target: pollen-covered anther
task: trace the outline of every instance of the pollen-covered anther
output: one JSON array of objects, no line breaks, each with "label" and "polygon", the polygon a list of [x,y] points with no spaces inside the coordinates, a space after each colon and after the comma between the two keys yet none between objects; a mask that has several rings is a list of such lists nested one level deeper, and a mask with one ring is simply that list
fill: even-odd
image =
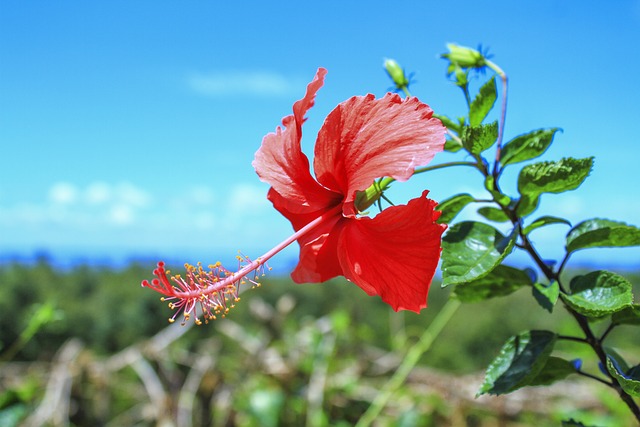
[{"label": "pollen-covered anther", "polygon": [[184,324],[193,318],[195,324],[200,325],[216,318],[216,314],[225,317],[240,299],[241,286],[250,283],[255,287],[259,276],[264,274],[266,266],[264,262],[254,261],[243,255],[237,255],[238,267],[237,273],[224,268],[220,262],[208,265],[208,270],[204,269],[201,263],[194,265],[184,263],[185,272],[183,276],[179,274],[168,276],[169,271],[164,269],[164,263],[160,262],[154,272],[155,278],[150,282],[146,280],[142,282],[142,286],[150,288],[162,294],[161,300],[167,302],[170,309],[175,310],[174,314],[169,320],[172,324],[178,315],[182,313]]}]

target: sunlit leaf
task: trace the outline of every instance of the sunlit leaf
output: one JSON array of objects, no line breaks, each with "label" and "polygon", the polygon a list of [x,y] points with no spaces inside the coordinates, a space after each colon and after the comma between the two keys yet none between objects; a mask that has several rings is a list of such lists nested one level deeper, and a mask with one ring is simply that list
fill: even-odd
[{"label": "sunlit leaf", "polygon": [[489,124],[475,126],[473,127],[465,127],[462,132],[462,139],[464,148],[472,154],[477,155],[489,148],[496,142],[498,134],[498,123],[496,121]]},{"label": "sunlit leaf", "polygon": [[492,195],[494,200],[499,204],[506,207],[510,205],[512,199],[507,195],[502,193],[496,189],[495,180],[494,175],[488,174],[485,179],[484,184],[485,189]]},{"label": "sunlit leaf", "polygon": [[480,222],[466,221],[456,224],[450,228],[443,238],[442,265],[443,287],[453,284],[469,282],[480,278],[492,271],[512,251],[516,236],[515,230],[508,236],[504,236],[497,230],[489,225]]},{"label": "sunlit leaf", "polygon": [[567,234],[566,241],[566,248],[568,253],[587,248],[600,247],[623,247],[636,246],[640,245],[640,229],[634,226],[621,222],[604,219],[589,219],[578,224]]},{"label": "sunlit leaf", "polygon": [[596,318],[614,313],[632,305],[633,301],[632,286],[625,278],[615,273],[601,270],[581,276],[577,276],[572,279],[570,283],[570,295],[561,294],[561,297],[567,304],[577,312],[587,317]]},{"label": "sunlit leaf", "polygon": [[505,222],[510,220],[505,213],[500,209],[492,207],[487,206],[481,208],[477,211],[480,215],[491,221],[498,222]]},{"label": "sunlit leaf", "polygon": [[523,232],[526,236],[532,231],[538,228],[549,225],[562,223],[571,226],[571,223],[566,219],[553,216],[543,216],[531,222],[531,224],[524,228]]},{"label": "sunlit leaf", "polygon": [[469,124],[473,127],[480,125],[493,107],[497,97],[497,93],[495,81],[495,78],[491,78],[480,88],[479,92],[472,102],[469,109]]},{"label": "sunlit leaf", "polygon": [[640,397],[640,379],[637,375],[637,369],[630,369],[626,362],[618,353],[611,349],[607,348],[605,351],[607,356],[606,365],[607,370],[618,382],[624,391],[631,396]]},{"label": "sunlit leaf", "polygon": [[460,120],[457,122],[445,115],[439,114],[434,113],[433,116],[441,121],[445,127],[459,134],[463,124],[464,123],[460,123]]},{"label": "sunlit leaf", "polygon": [[478,393],[480,395],[488,393],[497,395],[509,393],[525,386],[530,385],[542,370],[547,362],[557,339],[557,335],[549,331],[534,331],[525,332],[510,338],[501,349],[499,354],[491,363],[487,370],[485,379]]},{"label": "sunlit leaf", "polygon": [[446,140],[444,148],[445,151],[454,153],[460,151],[463,147],[461,142],[455,139],[450,138]]},{"label": "sunlit leaf", "polygon": [[559,161],[551,162],[541,162],[526,166],[521,170],[518,179],[518,190],[521,195],[533,198],[543,193],[560,193],[578,188],[590,173],[593,162],[593,158],[586,158],[580,159],[566,158]]},{"label": "sunlit leaf", "polygon": [[436,209],[442,213],[437,222],[447,224],[451,222],[458,214],[461,210],[469,204],[476,200],[470,194],[464,193],[455,195],[439,203]]},{"label": "sunlit leaf", "polygon": [[556,132],[560,129],[552,128],[550,129],[539,129],[523,135],[518,136],[506,143],[503,147],[501,152],[500,163],[504,166],[517,163],[538,157],[544,153],[550,145]]},{"label": "sunlit leaf", "polygon": [[496,268],[483,277],[473,281],[455,286],[453,295],[460,300],[467,303],[481,301],[486,299],[508,295],[524,286],[531,286],[532,282],[528,274],[523,270],[499,264]]},{"label": "sunlit leaf", "polygon": [[532,289],[532,294],[540,306],[551,313],[559,297],[559,293],[560,291],[558,282],[554,281],[547,285],[539,283],[534,283]]}]

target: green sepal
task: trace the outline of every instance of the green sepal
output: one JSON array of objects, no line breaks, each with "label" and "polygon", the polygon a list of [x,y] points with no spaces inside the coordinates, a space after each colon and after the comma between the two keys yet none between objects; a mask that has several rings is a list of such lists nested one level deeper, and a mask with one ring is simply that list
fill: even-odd
[{"label": "green sepal", "polygon": [[612,314],[632,305],[633,303],[632,285],[623,277],[615,273],[602,270],[598,270],[581,276],[577,276],[572,279],[570,283],[570,295],[562,294],[561,297],[571,308],[580,314],[590,318],[597,318]]},{"label": "green sepal", "polygon": [[513,249],[517,235],[516,228],[506,237],[493,227],[484,223],[472,221],[465,221],[456,224],[449,229],[442,240],[442,287],[460,283],[466,283],[481,278],[496,268]]},{"label": "green sepal", "polygon": [[497,93],[495,81],[495,77],[491,77],[480,89],[479,92],[471,104],[469,110],[469,124],[472,128],[480,125],[492,109],[497,97]]},{"label": "green sepal", "polygon": [[607,370],[618,382],[624,391],[631,396],[636,397],[640,397],[640,377],[637,367],[630,369],[625,360],[614,350],[610,348],[605,348],[605,352],[607,356],[606,365]]},{"label": "green sepal", "polygon": [[498,222],[505,222],[510,220],[505,213],[500,209],[492,207],[483,207],[478,209],[478,214],[491,221]]},{"label": "green sepal", "polygon": [[505,296],[510,294],[524,286],[531,286],[532,282],[529,276],[525,271],[504,265],[499,265],[486,275],[473,281],[456,285],[453,292],[453,296],[463,302],[468,303],[477,302],[492,298]]},{"label": "green sepal", "polygon": [[618,325],[626,324],[629,325],[640,325],[640,305],[632,305],[621,310],[613,314],[611,320],[613,324]]},{"label": "green sepal", "polygon": [[465,127],[462,131],[461,137],[464,148],[470,153],[474,155],[478,155],[490,147],[496,142],[498,135],[498,122],[494,121],[493,123],[481,125]]},{"label": "green sepal", "polygon": [[475,202],[476,199],[467,193],[461,193],[453,196],[439,203],[435,209],[442,212],[441,216],[438,218],[437,223],[442,224],[448,224],[458,215],[461,210],[469,204]]},{"label": "green sepal", "polygon": [[541,307],[551,313],[559,297],[560,291],[559,285],[557,281],[554,281],[547,285],[537,282],[533,284],[532,290],[532,294],[535,299]]},{"label": "green sepal", "polygon": [[500,159],[500,163],[504,166],[529,160],[538,157],[544,153],[550,145],[556,132],[560,129],[558,128],[553,128],[549,129],[539,129],[526,134],[520,135],[506,143],[502,148]]},{"label": "green sepal", "polygon": [[534,221],[523,229],[523,234],[528,235],[532,231],[538,228],[549,225],[561,223],[571,226],[571,223],[566,219],[553,216],[542,216]]},{"label": "green sepal", "polygon": [[564,379],[569,375],[577,372],[572,362],[566,360],[558,357],[550,356],[541,371],[529,382],[529,386],[544,386],[549,385]]},{"label": "green sepal", "polygon": [[509,393],[531,384],[546,365],[558,336],[550,331],[539,331],[533,330],[511,337],[504,345],[497,356],[488,367],[484,381],[477,395],[481,395],[487,393],[497,395]]},{"label": "green sepal", "polygon": [[535,163],[524,167],[520,172],[518,179],[518,190],[521,195],[526,196],[532,199],[543,193],[558,193],[573,190],[579,187],[589,174],[592,168],[593,162],[593,157],[579,159],[565,158],[559,161],[543,162]]},{"label": "green sepal", "polygon": [[578,224],[568,232],[566,239],[566,249],[568,253],[587,248],[600,247],[627,247],[640,245],[640,229],[634,226],[622,222],[596,218],[584,221]]}]

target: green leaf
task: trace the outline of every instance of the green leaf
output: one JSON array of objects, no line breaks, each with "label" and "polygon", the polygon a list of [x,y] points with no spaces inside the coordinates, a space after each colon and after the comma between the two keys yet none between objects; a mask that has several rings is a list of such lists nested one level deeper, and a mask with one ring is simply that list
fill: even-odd
[{"label": "green leaf", "polygon": [[522,270],[499,264],[496,268],[483,277],[473,281],[455,286],[453,295],[461,301],[467,303],[476,302],[496,297],[505,296],[519,289],[524,286],[531,286],[532,282],[528,274]]},{"label": "green leaf", "polygon": [[497,97],[497,93],[495,81],[495,78],[491,78],[480,88],[479,92],[471,104],[469,110],[469,123],[471,127],[474,127],[480,125],[493,107]]},{"label": "green leaf", "polygon": [[481,207],[477,212],[488,220],[496,222],[505,222],[510,220],[505,213],[500,209],[492,207]]},{"label": "green leaf", "polygon": [[523,234],[528,235],[532,231],[538,228],[549,225],[561,223],[571,226],[571,223],[566,219],[553,216],[542,216],[534,221],[523,230]]},{"label": "green leaf", "polygon": [[632,374],[637,374],[636,370],[630,370],[627,364],[619,354],[611,349],[606,349],[607,358],[606,363],[608,372],[617,380],[624,391],[631,396],[636,397],[640,397],[640,378]]},{"label": "green leaf", "polygon": [[489,124],[480,125],[472,127],[465,127],[462,132],[462,140],[464,148],[472,154],[477,155],[489,148],[496,142],[498,134],[498,122],[495,121]]},{"label": "green leaf", "polygon": [[596,318],[612,314],[632,305],[633,301],[632,286],[625,278],[615,273],[602,270],[592,272],[586,275],[573,277],[570,284],[571,295],[561,295],[562,299],[572,308],[577,312],[587,317]]},{"label": "green leaf", "polygon": [[434,113],[433,116],[441,121],[445,127],[459,134],[461,130],[462,126],[459,119],[458,123],[457,123],[452,119],[445,115],[438,114]]},{"label": "green leaf", "polygon": [[517,204],[516,210],[516,214],[520,217],[526,217],[537,209],[539,202],[540,197],[536,194],[537,195],[523,195],[519,200]]},{"label": "green leaf", "polygon": [[539,195],[543,193],[559,193],[576,189],[590,173],[593,163],[593,157],[580,159],[566,158],[556,162],[541,162],[526,166],[521,170],[518,179],[518,190],[522,196],[526,196],[532,200]]},{"label": "green leaf", "polygon": [[506,207],[511,204],[511,198],[505,194],[502,193],[496,189],[497,187],[495,183],[495,178],[490,174],[486,176],[484,183],[485,188],[493,197],[496,202],[502,206]]},{"label": "green leaf", "polygon": [[469,204],[475,202],[475,198],[468,193],[464,193],[455,195],[439,203],[436,209],[437,210],[442,212],[441,216],[438,218],[437,222],[441,224],[443,223],[447,224],[451,222],[458,214],[461,210]]},{"label": "green leaf", "polygon": [[540,306],[551,313],[556,303],[559,296],[560,291],[558,282],[554,281],[547,285],[539,283],[534,283],[532,290],[532,294]]},{"label": "green leaf", "polygon": [[564,420],[561,422],[561,426],[564,427],[596,427],[594,426],[588,426],[580,422],[573,419],[568,419],[570,420]]},{"label": "green leaf", "polygon": [[613,324],[620,325],[624,324],[631,325],[640,325],[640,305],[633,305],[624,309],[613,314],[611,319]]},{"label": "green leaf", "polygon": [[445,151],[454,153],[459,151],[463,148],[462,144],[458,140],[450,138],[446,140],[444,148],[444,152]]},{"label": "green leaf", "polygon": [[510,338],[501,349],[499,354],[491,363],[487,370],[485,379],[478,393],[480,395],[488,393],[497,395],[509,393],[532,383],[545,366],[558,336],[550,331],[533,331],[525,332]]},{"label": "green leaf", "polygon": [[549,385],[566,377],[571,374],[576,373],[576,370],[574,366],[571,362],[561,358],[551,356],[536,377],[531,380],[528,385],[533,386]]},{"label": "green leaf", "polygon": [[556,132],[560,129],[552,128],[550,129],[539,129],[526,134],[520,135],[506,143],[503,147],[501,152],[500,163],[504,166],[517,163],[538,157],[544,153],[550,145]]},{"label": "green leaf", "polygon": [[452,284],[465,283],[478,279],[484,276],[494,269],[513,249],[516,237],[516,228],[509,236],[505,236],[491,226],[483,223],[471,221],[464,221],[456,224],[450,228],[443,238],[442,245],[442,262],[443,288]]},{"label": "green leaf", "polygon": [[621,222],[604,219],[591,219],[582,222],[577,225],[567,234],[566,241],[566,248],[568,253],[587,248],[598,247],[623,247],[636,246],[640,245],[640,229],[634,226]]}]

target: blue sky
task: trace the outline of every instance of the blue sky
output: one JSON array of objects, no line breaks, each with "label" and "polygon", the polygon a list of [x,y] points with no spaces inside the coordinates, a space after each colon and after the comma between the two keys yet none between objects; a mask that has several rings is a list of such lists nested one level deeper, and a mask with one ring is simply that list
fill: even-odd
[{"label": "blue sky", "polygon": [[[433,1],[381,2],[295,2],[59,1],[0,1],[0,149],[4,160],[0,172],[0,256],[45,250],[55,256],[118,259],[133,255],[208,262],[234,255],[238,250],[255,257],[290,235],[290,225],[266,202],[267,185],[259,181],[250,164],[264,134],[274,131],[320,65],[330,71],[304,129],[303,148],[309,153],[323,119],[335,105],[351,96],[370,93],[382,96],[391,85],[381,66],[385,57],[395,58],[417,77],[411,92],[443,115],[462,115],[464,106],[459,92],[445,77],[445,62],[438,57],[448,42],[487,47],[511,79],[506,139],[534,129],[557,126],[564,129],[543,159],[596,156],[593,174],[578,191],[544,198],[540,212],[565,216],[574,222],[593,217],[606,217],[640,225],[640,198],[628,195],[640,184],[637,173],[640,140],[637,136],[640,54],[640,0],[620,0],[615,2],[548,0],[531,2],[459,0],[452,7]],[[477,174],[462,169],[423,175],[393,189],[399,203],[428,187],[436,201],[465,190],[481,195]],[[638,267],[639,250],[609,250],[579,252],[575,262],[621,262]],[[567,229],[554,225],[534,235],[545,256],[558,256]],[[288,263],[298,252],[294,246],[274,262]],[[445,153],[436,162],[455,158]]]}]

